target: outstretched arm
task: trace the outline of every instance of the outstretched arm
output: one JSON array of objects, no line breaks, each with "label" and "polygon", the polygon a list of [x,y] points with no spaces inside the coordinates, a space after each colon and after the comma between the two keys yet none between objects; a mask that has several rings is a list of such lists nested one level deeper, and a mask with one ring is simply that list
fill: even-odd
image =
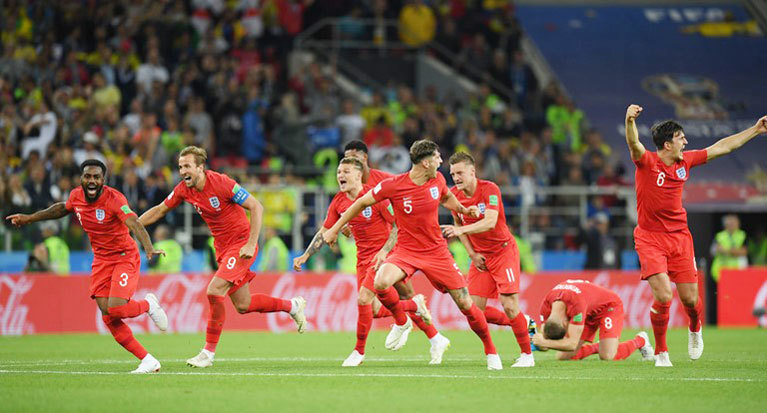
[{"label": "outstretched arm", "polygon": [[466,235],[485,232],[493,229],[496,225],[498,217],[498,210],[487,209],[485,212],[485,217],[481,220],[469,225],[458,226],[444,225],[442,228],[443,234],[447,237]]},{"label": "outstretched arm", "polygon": [[69,212],[66,207],[64,202],[59,202],[52,205],[44,210],[38,211],[32,214],[14,214],[7,217],[11,224],[18,227],[39,221],[57,219],[66,216]]},{"label": "outstretched arm", "polygon": [[138,219],[139,223],[144,226],[147,226],[153,224],[167,214],[170,209],[164,202],[160,202],[159,204],[151,208],[142,214]]},{"label": "outstretched arm", "polygon": [[721,139],[706,149],[707,153],[707,161],[709,161],[731,152],[739,148],[752,139],[762,133],[767,133],[767,116],[764,116],[757,121],[755,125],[745,130],[733,135]]},{"label": "outstretched arm", "polygon": [[295,271],[301,271],[302,265],[306,263],[308,259],[321,249],[324,243],[323,236],[324,232],[328,229],[321,227],[314,236],[311,241],[302,255],[295,258],[293,262],[293,267]]},{"label": "outstretched arm", "polygon": [[646,150],[640,141],[636,124],[636,119],[641,113],[643,109],[640,105],[631,104],[627,109],[625,121],[625,131],[626,139],[630,152],[632,160],[637,162],[643,156]]},{"label": "outstretched arm", "polygon": [[460,214],[467,215],[477,218],[479,215],[479,209],[475,206],[471,206],[467,208],[460,203],[452,192],[448,191],[441,200],[441,205],[451,211]]},{"label": "outstretched arm", "polygon": [[144,227],[135,216],[131,216],[124,221],[126,225],[134,236],[138,239],[142,246],[148,259],[151,260],[156,255],[165,255],[165,252],[161,250],[155,250],[152,243],[149,235]]},{"label": "outstretched arm", "polygon": [[242,207],[246,209],[250,212],[250,234],[247,243],[240,249],[240,257],[243,258],[248,259],[254,256],[262,223],[262,216],[263,208],[259,201],[251,195],[243,202]]},{"label": "outstretched arm", "polygon": [[322,234],[323,241],[329,245],[333,245],[337,238],[339,230],[353,218],[356,216],[365,208],[373,205],[377,202],[373,196],[372,191],[370,191],[358,199],[345,211],[334,225]]}]

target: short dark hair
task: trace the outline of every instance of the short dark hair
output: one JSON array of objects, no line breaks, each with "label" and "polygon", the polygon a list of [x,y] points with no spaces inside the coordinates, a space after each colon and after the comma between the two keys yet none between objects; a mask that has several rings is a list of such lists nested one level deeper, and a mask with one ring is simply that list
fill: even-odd
[{"label": "short dark hair", "polygon": [[659,122],[652,126],[651,130],[653,142],[658,149],[663,149],[665,142],[671,142],[675,133],[683,130],[682,126],[678,123],[672,120],[668,120]]},{"label": "short dark hair", "polygon": [[435,151],[439,150],[439,146],[434,142],[426,139],[422,139],[415,142],[411,146],[409,151],[412,164],[416,164],[428,157],[433,155]]},{"label": "short dark hair", "polygon": [[472,155],[467,152],[460,151],[453,154],[449,159],[449,164],[451,165],[456,164],[461,162],[465,162],[470,165],[475,165],[475,161]]},{"label": "short dark hair", "polygon": [[107,169],[104,163],[97,159],[88,159],[83,162],[80,166],[81,173],[83,173],[86,167],[91,166],[96,166],[100,168],[101,168],[103,176],[107,174]]},{"label": "short dark hair", "polygon": [[359,159],[351,157],[344,157],[340,162],[339,164],[350,164],[352,165],[361,171],[363,171],[364,167],[362,163]]},{"label": "short dark hair", "polygon": [[360,140],[352,140],[346,144],[344,148],[344,152],[348,151],[349,150],[354,150],[363,152],[368,155],[368,148],[366,144],[362,141]]},{"label": "short dark hair", "polygon": [[544,325],[543,332],[544,337],[550,340],[558,340],[563,338],[566,334],[566,330],[564,324],[556,323],[551,321],[547,321]]}]

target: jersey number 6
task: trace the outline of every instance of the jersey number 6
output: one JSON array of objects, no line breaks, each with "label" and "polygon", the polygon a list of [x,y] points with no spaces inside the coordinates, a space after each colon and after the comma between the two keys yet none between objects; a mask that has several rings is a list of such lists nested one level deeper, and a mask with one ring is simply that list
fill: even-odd
[{"label": "jersey number 6", "polygon": [[665,174],[664,172],[660,172],[658,175],[656,183],[658,187],[663,186],[663,185],[665,181]]}]

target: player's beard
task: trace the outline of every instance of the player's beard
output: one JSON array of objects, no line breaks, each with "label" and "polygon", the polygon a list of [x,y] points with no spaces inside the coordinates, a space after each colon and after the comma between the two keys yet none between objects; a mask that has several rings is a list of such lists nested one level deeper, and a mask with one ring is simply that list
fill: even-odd
[{"label": "player's beard", "polygon": [[97,200],[100,196],[103,190],[103,184],[95,184],[95,196],[91,197],[89,195],[89,190],[88,185],[84,184],[80,184],[83,190],[84,196],[87,202],[93,202]]}]

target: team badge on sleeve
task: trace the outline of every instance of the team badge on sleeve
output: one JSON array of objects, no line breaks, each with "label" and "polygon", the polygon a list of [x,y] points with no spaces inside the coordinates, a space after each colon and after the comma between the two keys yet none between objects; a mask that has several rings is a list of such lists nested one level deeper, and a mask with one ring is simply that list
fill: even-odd
[{"label": "team badge on sleeve", "polygon": [[105,217],[105,211],[102,209],[97,209],[95,210],[96,214],[96,217],[98,221],[103,221]]},{"label": "team badge on sleeve", "polygon": [[429,188],[431,197],[434,199],[438,199],[439,195],[439,191],[437,187],[435,186]]},{"label": "team badge on sleeve", "polygon": [[686,171],[684,167],[681,167],[676,170],[676,174],[679,179],[685,179],[686,177]]},{"label": "team badge on sleeve", "polygon": [[477,205],[480,213],[483,214],[485,213],[486,209],[486,204],[484,203],[480,203]]},{"label": "team badge on sleeve", "polygon": [[120,207],[120,209],[124,214],[128,215],[132,213],[133,212],[128,205],[124,205]]},{"label": "team badge on sleeve", "polygon": [[220,202],[218,198],[219,197],[214,196],[212,197],[210,197],[209,200],[211,206],[216,209],[220,207]]},{"label": "team badge on sleeve", "polygon": [[366,219],[370,219],[372,216],[372,208],[369,206],[362,211],[363,218],[364,216]]}]

